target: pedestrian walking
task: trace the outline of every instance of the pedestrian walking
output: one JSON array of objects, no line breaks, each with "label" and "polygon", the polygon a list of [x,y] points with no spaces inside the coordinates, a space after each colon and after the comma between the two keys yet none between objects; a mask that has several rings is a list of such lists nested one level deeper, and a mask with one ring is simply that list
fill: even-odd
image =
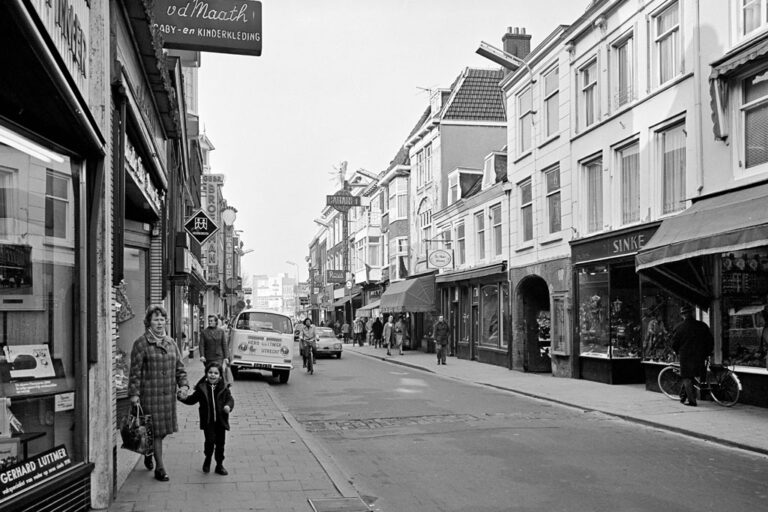
[{"label": "pedestrian walking", "polygon": [[705,361],[712,351],[714,346],[714,340],[707,324],[693,318],[693,309],[689,304],[683,304],[680,309],[680,313],[683,319],[674,329],[671,337],[673,350],[678,354],[680,365],[680,373],[683,385],[680,396],[681,403],[691,406],[697,406],[697,398],[693,383],[693,378],[705,376]]},{"label": "pedestrian walking", "polygon": [[178,430],[175,396],[178,388],[180,397],[186,397],[189,391],[187,376],[180,352],[174,340],[166,334],[167,311],[161,305],[150,305],[146,311],[144,321],[146,332],[134,341],[131,354],[128,394],[132,405],[141,405],[144,413],[152,416],[154,440],[154,464],[151,456],[146,456],[144,460],[145,467],[150,470],[155,469],[154,478],[160,481],[168,481],[170,478],[165,470],[163,458],[163,441],[166,436]]},{"label": "pedestrian walking", "polygon": [[386,346],[387,350],[387,355],[391,356],[391,349],[394,343],[395,335],[395,330],[394,319],[393,315],[389,315],[387,323],[383,326],[383,342]]},{"label": "pedestrian walking", "polygon": [[375,348],[381,348],[382,344],[382,337],[384,325],[378,316],[372,324],[372,332],[373,344]]},{"label": "pedestrian walking", "polygon": [[345,344],[349,342],[350,331],[350,327],[346,320],[345,320],[341,327],[341,331],[343,339],[343,343]]},{"label": "pedestrian walking", "polygon": [[361,318],[356,318],[353,324],[353,332],[354,336],[353,343],[358,344],[363,347],[364,324]]},{"label": "pedestrian walking", "polygon": [[437,349],[437,364],[446,365],[446,354],[450,337],[450,325],[444,320],[444,316],[440,315],[437,322],[433,325],[433,335]]},{"label": "pedestrian walking", "polygon": [[218,327],[218,320],[216,316],[211,314],[207,316],[208,325],[202,332],[200,347],[200,360],[206,367],[209,362],[215,362],[226,365],[229,364],[229,349],[224,330]]},{"label": "pedestrian walking", "polygon": [[369,345],[370,346],[374,346],[373,341],[373,333],[372,329],[374,321],[374,317],[369,317],[365,325],[366,339]]},{"label": "pedestrian walking", "polygon": [[394,332],[394,342],[399,351],[399,355],[403,355],[403,344],[407,336],[407,325],[403,315],[400,315],[399,320],[395,323]]},{"label": "pedestrian walking", "polygon": [[226,476],[229,472],[223,467],[226,431],[230,429],[229,420],[229,415],[234,407],[234,400],[230,391],[223,378],[223,369],[220,363],[213,361],[206,365],[205,374],[195,386],[193,392],[185,397],[179,395],[179,400],[188,405],[199,404],[200,429],[204,431],[204,459],[202,469],[203,473],[209,473],[212,455],[216,461],[215,473]]}]

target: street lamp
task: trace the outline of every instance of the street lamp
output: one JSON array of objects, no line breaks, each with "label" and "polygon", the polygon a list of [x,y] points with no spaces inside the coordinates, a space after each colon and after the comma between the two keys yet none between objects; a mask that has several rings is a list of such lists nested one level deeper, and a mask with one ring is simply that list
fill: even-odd
[{"label": "street lamp", "polygon": [[296,278],[294,290],[294,310],[295,318],[299,319],[298,318],[299,302],[298,290],[299,282],[298,272],[299,274],[298,264],[294,262],[286,260],[285,263],[291,265],[295,267],[296,274]]}]

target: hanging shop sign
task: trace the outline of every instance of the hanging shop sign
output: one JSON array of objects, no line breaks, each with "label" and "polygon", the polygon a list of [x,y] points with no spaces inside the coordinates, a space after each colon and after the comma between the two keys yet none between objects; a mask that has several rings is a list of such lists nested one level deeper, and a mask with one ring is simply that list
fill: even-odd
[{"label": "hanging shop sign", "polygon": [[199,210],[189,218],[185,223],[185,228],[190,235],[201,244],[210,238],[219,228],[206,214],[203,210]]},{"label": "hanging shop sign", "polygon": [[154,12],[157,29],[162,33],[165,48],[260,56],[262,49],[262,6],[260,1],[248,0],[167,0],[155,3]]},{"label": "hanging shop sign", "polygon": [[434,250],[428,251],[428,261],[430,266],[437,268],[444,268],[452,265],[453,260],[451,251],[446,250],[442,249],[436,249]]},{"label": "hanging shop sign", "polygon": [[0,471],[0,500],[14,495],[19,494],[35,484],[48,479],[64,471],[73,464],[65,446],[61,445],[47,451],[40,453],[8,467],[4,468]]},{"label": "hanging shop sign", "polygon": [[342,213],[349,211],[350,208],[361,205],[361,198],[358,196],[354,196],[343,190],[338,193],[333,195],[326,195],[326,205],[332,207]]},{"label": "hanging shop sign", "polygon": [[328,269],[326,272],[326,283],[344,283],[346,280],[346,276],[344,270],[335,270]]}]

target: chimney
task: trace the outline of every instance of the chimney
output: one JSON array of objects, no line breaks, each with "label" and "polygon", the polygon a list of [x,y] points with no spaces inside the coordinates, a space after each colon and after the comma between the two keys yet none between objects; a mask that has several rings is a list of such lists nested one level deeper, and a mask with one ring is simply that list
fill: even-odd
[{"label": "chimney", "polygon": [[503,49],[506,53],[511,54],[523,60],[529,54],[531,49],[530,45],[531,35],[526,33],[525,28],[512,27],[508,27],[507,32],[502,36]]}]

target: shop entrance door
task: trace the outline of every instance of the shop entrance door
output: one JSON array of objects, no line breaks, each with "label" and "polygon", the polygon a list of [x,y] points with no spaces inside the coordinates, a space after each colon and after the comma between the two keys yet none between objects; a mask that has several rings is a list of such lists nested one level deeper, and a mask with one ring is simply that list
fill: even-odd
[{"label": "shop entrance door", "polygon": [[479,312],[478,305],[472,305],[471,318],[471,324],[470,347],[470,360],[478,360],[477,346],[478,340],[480,334],[479,323]]},{"label": "shop entrance door", "polygon": [[458,321],[459,317],[459,303],[452,303],[450,310],[450,316],[449,320],[451,328],[450,351],[450,356],[455,356],[456,352],[456,344],[459,337]]},{"label": "shop entrance door", "polygon": [[522,318],[524,329],[524,367],[527,372],[552,372],[550,353],[550,308],[548,287],[542,278],[534,276],[527,278],[521,282],[519,290],[522,306]]}]

